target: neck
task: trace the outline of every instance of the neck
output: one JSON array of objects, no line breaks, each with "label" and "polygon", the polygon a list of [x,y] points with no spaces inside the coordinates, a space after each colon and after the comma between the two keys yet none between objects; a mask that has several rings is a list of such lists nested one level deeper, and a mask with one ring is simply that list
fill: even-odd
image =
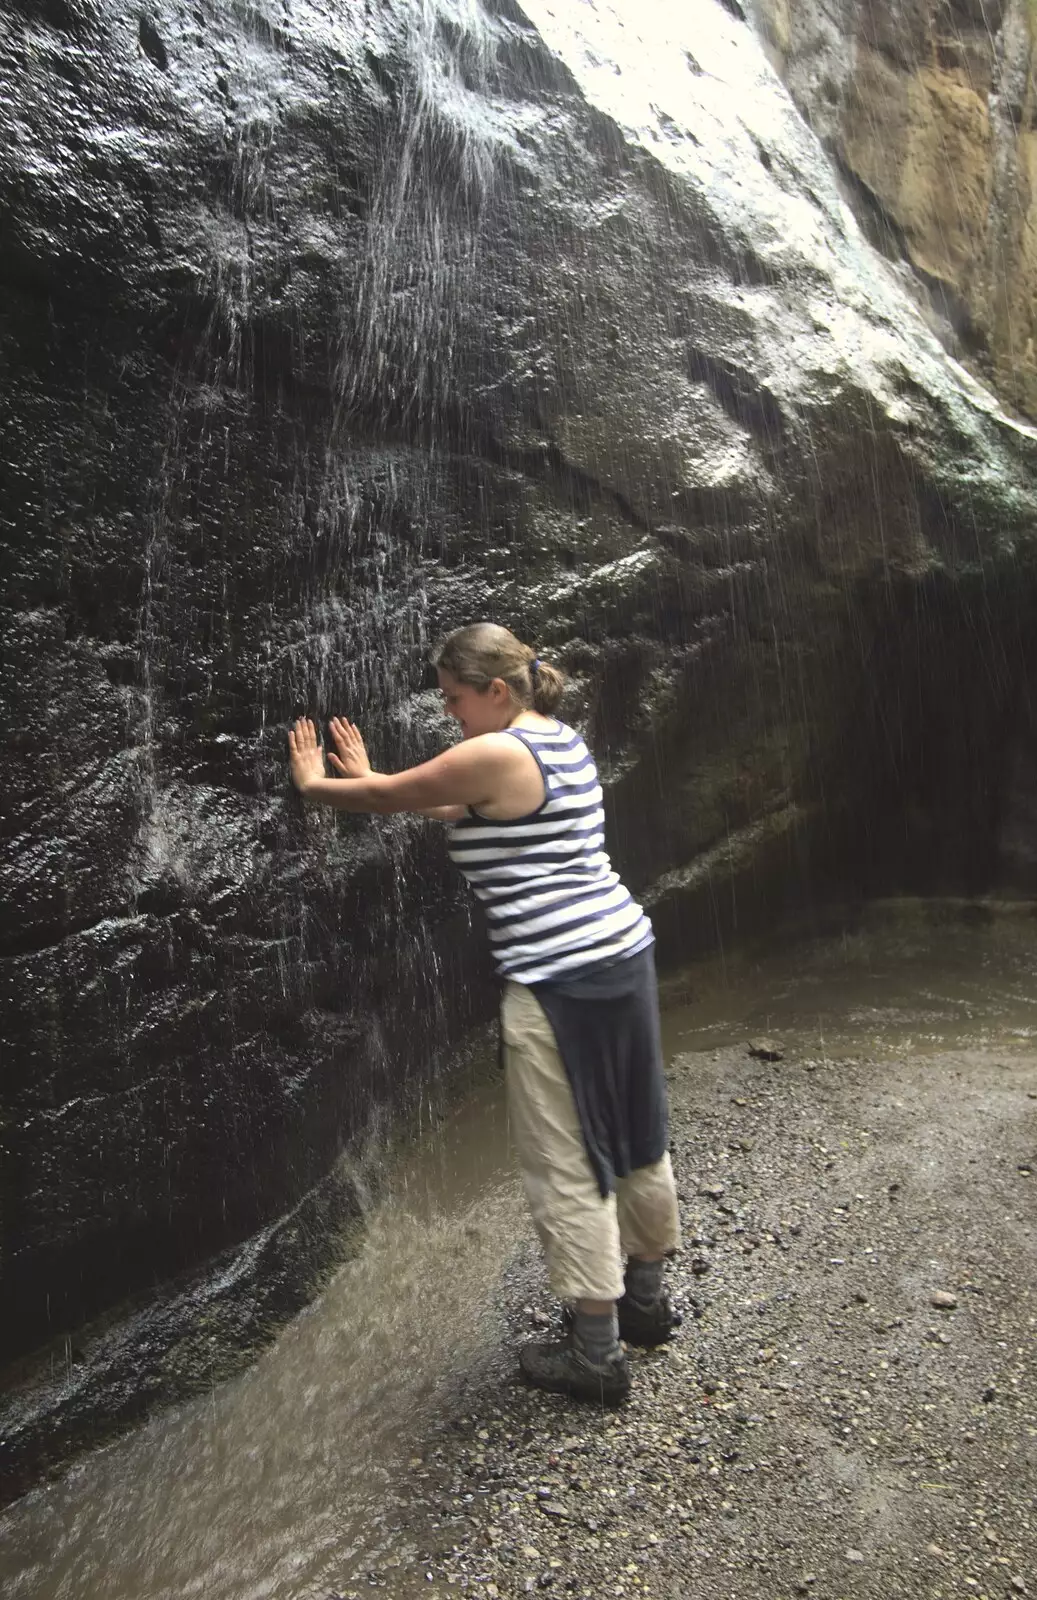
[{"label": "neck", "polygon": [[523,717],[530,716],[534,717],[542,721],[552,721],[556,719],[548,717],[531,707],[519,707],[503,726],[507,727],[511,727],[516,725]]}]

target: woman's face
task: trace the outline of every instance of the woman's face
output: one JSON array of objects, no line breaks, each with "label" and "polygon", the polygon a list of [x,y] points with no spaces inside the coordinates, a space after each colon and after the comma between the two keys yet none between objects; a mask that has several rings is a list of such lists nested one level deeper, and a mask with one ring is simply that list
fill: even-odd
[{"label": "woman's face", "polygon": [[506,685],[497,678],[484,691],[460,682],[448,672],[440,667],[437,671],[445,712],[459,722],[464,739],[500,730],[508,725],[514,713],[511,697]]}]

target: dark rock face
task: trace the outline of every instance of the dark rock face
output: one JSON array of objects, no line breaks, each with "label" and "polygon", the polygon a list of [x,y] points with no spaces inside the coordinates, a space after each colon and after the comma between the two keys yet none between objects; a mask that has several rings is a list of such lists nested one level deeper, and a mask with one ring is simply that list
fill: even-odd
[{"label": "dark rock face", "polygon": [[[6,13],[0,57],[3,492],[2,699],[9,756],[1,820],[4,1154],[5,1355],[239,1240],[292,1205],[397,1102],[416,1094],[492,1000],[484,955],[435,829],[421,822],[306,816],[286,786],[284,727],[294,713],[356,715],[381,766],[419,761],[446,740],[425,660],[434,636],[481,615],[502,619],[565,664],[611,791],[614,853],[671,940],[688,935],[674,906],[704,860],[728,877],[776,848],[786,875],[804,819],[828,819],[820,856],[845,854],[864,789],[894,815],[901,796],[902,676],[918,668],[902,632],[924,639],[932,705],[963,637],[977,646],[968,728],[983,727],[1001,762],[979,842],[953,826],[926,839],[929,880],[1034,884],[1022,820],[1033,803],[1033,729],[1023,684],[1035,441],[949,360],[857,231],[816,145],[729,4],[579,6],[568,23],[540,3],[372,0],[362,6],[158,3],[143,13],[85,0],[24,0]],[[967,731],[949,742],[933,732],[950,786],[978,760]]]}]

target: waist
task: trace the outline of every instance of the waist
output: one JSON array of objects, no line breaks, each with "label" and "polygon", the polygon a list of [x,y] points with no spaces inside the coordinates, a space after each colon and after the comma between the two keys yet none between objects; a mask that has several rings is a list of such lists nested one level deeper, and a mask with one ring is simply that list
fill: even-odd
[{"label": "waist", "polygon": [[565,976],[583,976],[608,969],[611,965],[632,956],[654,944],[652,925],[642,909],[620,884],[618,894],[610,898],[610,903],[584,916],[545,913],[530,924],[529,920],[518,927],[489,928],[491,951],[499,975],[528,986]]}]

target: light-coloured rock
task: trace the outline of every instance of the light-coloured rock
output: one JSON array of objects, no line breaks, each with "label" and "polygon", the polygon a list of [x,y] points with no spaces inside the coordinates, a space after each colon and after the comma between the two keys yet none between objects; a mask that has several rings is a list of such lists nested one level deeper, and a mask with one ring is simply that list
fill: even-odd
[{"label": "light-coloured rock", "polygon": [[872,241],[914,270],[919,294],[950,347],[997,385],[1008,400],[1030,416],[1037,414],[1037,95],[1032,71],[1037,8],[1030,4],[948,5],[942,0],[878,0],[864,7],[855,0],[806,0],[792,8],[786,0],[760,0],[757,13],[773,61],[808,119],[843,165],[848,196]]}]

